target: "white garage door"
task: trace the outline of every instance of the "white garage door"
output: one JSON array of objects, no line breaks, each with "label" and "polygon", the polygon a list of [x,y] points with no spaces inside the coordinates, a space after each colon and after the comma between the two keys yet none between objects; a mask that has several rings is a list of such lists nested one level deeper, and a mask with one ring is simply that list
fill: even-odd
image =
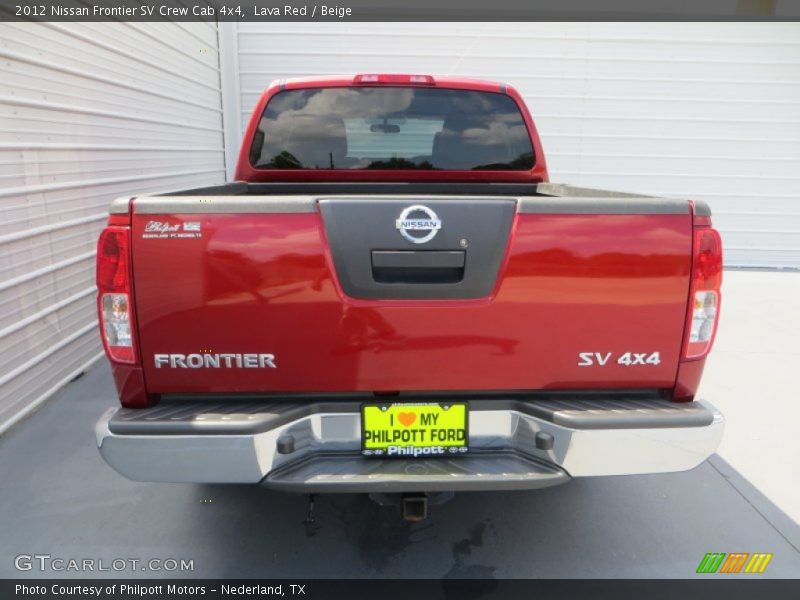
[{"label": "white garage door", "polygon": [[362,72],[390,72],[458,74],[505,81],[517,87],[526,98],[540,130],[554,181],[643,193],[687,196],[708,200],[714,211],[716,225],[723,231],[727,265],[800,268],[800,24],[762,23],[697,24],[471,23],[448,24],[428,23],[297,24],[240,24],[238,38],[242,120],[243,124],[262,89],[273,79],[307,75]]},{"label": "white garage door", "polygon": [[225,180],[217,28],[206,24],[4,24],[0,25],[0,431],[101,354],[94,307],[94,255],[97,236],[107,216],[107,206],[113,197],[150,191],[204,185]]}]

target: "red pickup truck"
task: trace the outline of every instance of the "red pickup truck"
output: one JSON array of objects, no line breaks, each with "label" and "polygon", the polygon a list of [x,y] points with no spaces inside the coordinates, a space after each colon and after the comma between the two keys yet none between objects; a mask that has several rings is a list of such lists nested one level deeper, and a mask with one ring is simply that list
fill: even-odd
[{"label": "red pickup truck", "polygon": [[138,481],[254,483],[285,491],[424,494],[462,490],[525,489],[561,484],[573,477],[678,471],[695,467],[717,449],[723,430],[723,415],[695,395],[717,325],[722,267],[721,241],[704,202],[601,191],[550,183],[542,146],[530,114],[517,91],[505,84],[429,75],[362,75],[274,82],[261,96],[246,131],[233,184],[114,200],[97,249],[97,279],[100,328],[122,406],[106,412],[95,428],[103,458],[124,476]]}]

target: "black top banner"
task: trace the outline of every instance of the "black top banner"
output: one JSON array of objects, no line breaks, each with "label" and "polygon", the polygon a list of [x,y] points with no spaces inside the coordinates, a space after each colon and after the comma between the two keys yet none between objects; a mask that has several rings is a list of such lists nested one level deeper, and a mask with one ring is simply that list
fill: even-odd
[{"label": "black top banner", "polygon": [[311,0],[153,0],[0,0],[0,21],[49,21],[72,22],[133,21],[205,21],[209,22],[308,21],[341,22],[346,21],[643,21],[800,21],[800,2],[782,2],[778,0],[695,0],[691,2],[674,2],[666,0],[441,0],[333,0],[326,2]]}]

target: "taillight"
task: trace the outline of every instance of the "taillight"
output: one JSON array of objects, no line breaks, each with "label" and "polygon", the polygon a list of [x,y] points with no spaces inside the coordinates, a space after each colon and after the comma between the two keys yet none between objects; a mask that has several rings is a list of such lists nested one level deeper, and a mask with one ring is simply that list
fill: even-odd
[{"label": "taillight", "polygon": [[698,227],[694,231],[692,276],[684,358],[689,359],[700,359],[707,355],[712,346],[718,323],[721,296],[720,291],[722,280],[722,246],[719,233],[711,227]]},{"label": "taillight", "polygon": [[114,362],[130,364],[136,364],[136,350],[134,340],[134,325],[130,279],[130,229],[126,227],[110,226],[103,230],[98,241],[96,277],[98,292],[98,305],[99,321],[105,350],[109,358]]}]

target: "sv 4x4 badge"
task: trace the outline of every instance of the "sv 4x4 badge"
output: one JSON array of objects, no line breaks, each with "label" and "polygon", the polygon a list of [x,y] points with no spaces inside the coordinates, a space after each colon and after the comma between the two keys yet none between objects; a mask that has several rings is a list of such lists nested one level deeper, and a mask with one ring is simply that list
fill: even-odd
[{"label": "sv 4x4 badge", "polygon": [[578,366],[583,367],[597,366],[602,367],[611,364],[616,364],[624,366],[651,365],[659,365],[661,361],[659,352],[646,353],[626,352],[620,355],[615,359],[614,353],[582,352],[578,354]]}]

